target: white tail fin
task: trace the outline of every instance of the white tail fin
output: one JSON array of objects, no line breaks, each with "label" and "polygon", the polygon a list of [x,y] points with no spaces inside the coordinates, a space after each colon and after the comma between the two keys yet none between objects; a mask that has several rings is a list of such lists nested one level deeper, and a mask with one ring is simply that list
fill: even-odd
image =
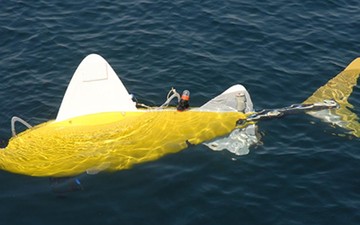
[{"label": "white tail fin", "polygon": [[80,64],[74,74],[67,89],[63,99],[57,116],[56,121],[60,121],[79,116],[103,112],[126,111],[137,111],[136,107],[125,87],[107,61],[97,54],[90,54]]}]

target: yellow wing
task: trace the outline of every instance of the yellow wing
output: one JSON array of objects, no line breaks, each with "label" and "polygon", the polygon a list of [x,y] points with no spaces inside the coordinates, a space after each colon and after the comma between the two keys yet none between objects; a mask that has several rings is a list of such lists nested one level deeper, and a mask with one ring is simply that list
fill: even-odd
[{"label": "yellow wing", "polygon": [[[360,58],[357,58],[346,67],[345,70],[340,73],[323,86],[313,93],[308,99],[303,102],[307,104],[310,103],[320,102],[326,99],[333,99],[338,102],[340,106],[339,109],[334,110],[334,112],[339,118],[338,122],[333,123],[350,131],[350,133],[357,137],[360,137],[360,125],[358,116],[350,110],[354,106],[347,101],[357,83],[360,73]],[[320,118],[324,119],[329,117],[329,115],[325,116],[317,113],[310,113],[310,114]]]}]

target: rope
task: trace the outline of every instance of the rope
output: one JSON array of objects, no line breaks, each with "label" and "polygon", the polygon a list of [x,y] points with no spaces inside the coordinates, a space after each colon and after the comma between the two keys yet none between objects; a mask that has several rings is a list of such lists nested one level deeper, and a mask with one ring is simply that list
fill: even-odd
[{"label": "rope", "polygon": [[237,126],[242,126],[250,122],[254,122],[265,119],[278,118],[282,117],[283,116],[291,114],[295,114],[312,111],[318,111],[326,109],[331,109],[338,108],[339,104],[333,100],[323,100],[325,101],[311,104],[295,104],[288,107],[281,108],[277,109],[263,110],[249,114],[246,119],[244,119],[237,121]]},{"label": "rope", "polygon": [[33,127],[28,123],[22,119],[18,117],[14,116],[13,118],[12,116],[11,123],[11,127],[12,135],[14,138],[17,134],[16,133],[15,126],[15,122],[19,122],[23,124],[25,126],[30,129],[31,128]]},{"label": "rope", "polygon": [[168,106],[171,101],[175,98],[179,99],[178,100],[179,103],[181,98],[181,97],[179,93],[172,87],[170,91],[168,92],[167,96],[167,100],[159,107],[160,109]]}]

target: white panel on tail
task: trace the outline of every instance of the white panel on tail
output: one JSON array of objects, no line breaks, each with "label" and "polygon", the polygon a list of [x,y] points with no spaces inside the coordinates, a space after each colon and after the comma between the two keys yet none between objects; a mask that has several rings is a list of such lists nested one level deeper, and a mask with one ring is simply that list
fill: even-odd
[{"label": "white panel on tail", "polygon": [[104,58],[96,54],[90,54],[80,64],[74,74],[67,89],[63,99],[57,116],[56,121],[60,121],[79,116],[104,112],[127,111],[136,111],[135,102],[132,101],[131,97],[123,84],[112,68]]}]

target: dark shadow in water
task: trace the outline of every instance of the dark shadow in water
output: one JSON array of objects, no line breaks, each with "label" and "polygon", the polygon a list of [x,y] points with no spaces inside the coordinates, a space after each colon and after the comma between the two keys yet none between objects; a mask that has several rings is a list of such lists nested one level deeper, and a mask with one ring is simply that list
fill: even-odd
[{"label": "dark shadow in water", "polygon": [[79,179],[75,177],[52,177],[50,178],[49,179],[50,185],[53,192],[57,197],[64,198],[69,194],[75,192],[82,191],[83,189],[83,187]]}]

